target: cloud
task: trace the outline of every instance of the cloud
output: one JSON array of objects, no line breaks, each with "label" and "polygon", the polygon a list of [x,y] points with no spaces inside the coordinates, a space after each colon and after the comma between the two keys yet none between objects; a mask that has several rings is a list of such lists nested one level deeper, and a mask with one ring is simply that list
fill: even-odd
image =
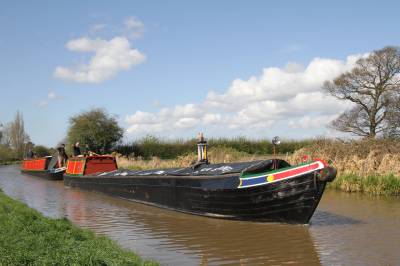
[{"label": "cloud", "polygon": [[89,32],[92,33],[96,33],[102,31],[107,28],[107,24],[103,23],[97,23],[99,24],[95,24],[91,26],[90,27]]},{"label": "cloud", "polygon": [[58,99],[61,99],[61,97],[57,95],[54,91],[50,91],[46,97],[46,98],[37,103],[37,106],[41,108],[44,108],[48,106],[50,102]]},{"label": "cloud", "polygon": [[128,17],[124,22],[124,30],[127,36],[132,37],[130,38],[136,39],[142,37],[142,36],[145,31],[145,27],[143,22],[137,18],[132,16],[133,17]]},{"label": "cloud", "polygon": [[305,129],[322,128],[350,105],[334,98],[324,93],[321,88],[324,81],[331,80],[342,73],[351,69],[356,60],[363,55],[352,55],[343,60],[320,58],[315,58],[306,66],[291,62],[282,68],[270,67],[263,69],[260,75],[254,75],[247,79],[235,79],[227,89],[221,93],[210,91],[205,97],[205,101],[161,108],[158,112],[151,112],[137,111],[133,114],[126,117],[125,121],[128,125],[127,132],[131,134],[140,134],[153,133],[166,134],[170,132],[183,132],[207,126],[208,129],[213,128],[220,132],[225,132],[230,129],[241,134],[246,131],[269,129],[278,124],[287,128],[301,128]]},{"label": "cloud", "polygon": [[306,115],[297,120],[290,120],[289,123],[289,127],[296,129],[299,128],[308,129],[325,127],[327,121],[331,121],[337,117],[336,113],[333,115],[322,115],[313,117],[313,116]]},{"label": "cloud", "polygon": [[[92,25],[89,29],[89,36],[93,37],[83,37],[71,40],[66,43],[66,48],[71,51],[78,52],[93,53],[93,55],[89,60],[89,62],[70,67],[61,66],[57,66],[53,73],[53,77],[61,79],[81,83],[99,83],[110,79],[116,76],[120,71],[128,71],[134,66],[142,63],[146,60],[146,56],[138,50],[131,47],[131,39],[136,39],[142,36],[145,30],[144,22],[133,16],[125,19],[122,25],[116,26],[104,23],[99,23]],[[94,37],[96,35],[98,36],[102,35],[104,37]]]},{"label": "cloud", "polygon": [[125,37],[115,37],[110,40],[106,40],[98,38],[94,39],[85,37],[69,41],[66,46],[70,51],[83,52],[94,52],[93,56],[87,64],[82,64],[72,68],[58,66],[53,73],[54,77],[65,80],[83,83],[99,83],[112,78],[120,71],[127,71],[132,67],[145,61],[146,57],[136,49],[132,49],[129,40]]}]

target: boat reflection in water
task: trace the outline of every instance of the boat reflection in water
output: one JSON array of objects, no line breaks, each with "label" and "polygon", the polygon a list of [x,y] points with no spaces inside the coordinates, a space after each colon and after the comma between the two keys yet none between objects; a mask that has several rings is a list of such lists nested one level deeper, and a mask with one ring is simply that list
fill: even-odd
[{"label": "boat reflection in water", "polygon": [[223,264],[244,265],[253,265],[266,263],[275,264],[293,263],[307,265],[320,265],[319,259],[309,232],[309,227],[300,225],[296,226],[281,224],[247,222],[212,219],[168,211],[158,208],[112,198],[104,195],[72,189],[65,196],[67,217],[79,225],[93,229],[98,233],[105,234],[116,240],[124,247],[138,251],[141,255],[158,260],[164,264],[179,265],[219,265]]}]

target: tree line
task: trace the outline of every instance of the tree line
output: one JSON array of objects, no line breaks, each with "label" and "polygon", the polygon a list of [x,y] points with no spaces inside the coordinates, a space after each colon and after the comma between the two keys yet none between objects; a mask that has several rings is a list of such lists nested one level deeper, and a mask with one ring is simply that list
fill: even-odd
[{"label": "tree line", "polygon": [[[79,142],[82,148],[89,150],[98,154],[103,154],[110,153],[120,141],[123,136],[123,128],[119,126],[116,117],[107,113],[104,109],[99,108],[95,108],[88,111],[85,111],[71,117],[69,121],[69,126],[67,134],[64,139],[59,141],[58,146],[65,143],[67,152],[71,154],[73,144]],[[36,145],[32,143],[29,136],[26,132],[23,117],[21,112],[17,111],[13,121],[5,124],[0,124],[0,162],[4,161],[19,160],[25,158],[28,149],[32,149],[37,158],[54,154],[56,151],[55,146],[50,148],[43,145]]]}]

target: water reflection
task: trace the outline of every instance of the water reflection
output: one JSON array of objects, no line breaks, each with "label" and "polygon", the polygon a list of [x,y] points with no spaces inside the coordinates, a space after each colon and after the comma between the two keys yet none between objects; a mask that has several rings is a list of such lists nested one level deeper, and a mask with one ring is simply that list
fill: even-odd
[{"label": "water reflection", "polygon": [[146,256],[158,259],[164,263],[174,265],[178,264],[211,265],[232,264],[236,265],[277,264],[295,263],[307,265],[320,265],[319,260],[316,252],[307,226],[297,226],[241,222],[212,219],[173,212],[92,193],[84,193],[75,189],[70,189],[65,198],[68,202],[65,212],[68,218],[82,226],[92,228],[97,232],[109,235],[124,246],[139,251]]},{"label": "water reflection", "polygon": [[344,225],[350,225],[361,224],[362,222],[363,221],[359,220],[346,216],[340,215],[325,211],[321,211],[317,210],[314,215],[311,222],[312,226],[323,226]]},{"label": "water reflection", "polygon": [[106,234],[123,246],[134,250],[148,258],[153,258],[167,265],[255,265],[259,264],[278,265],[292,264],[299,265],[358,265],[392,265],[399,264],[398,246],[400,237],[399,232],[400,205],[398,200],[390,199],[373,199],[329,191],[324,196],[310,226],[301,226],[219,220],[178,213],[114,198],[100,194],[64,187],[63,182],[43,180],[39,178],[21,175],[16,167],[0,167],[0,187],[9,195],[25,202],[30,206],[51,217],[67,217],[80,226],[92,229],[99,234]]}]

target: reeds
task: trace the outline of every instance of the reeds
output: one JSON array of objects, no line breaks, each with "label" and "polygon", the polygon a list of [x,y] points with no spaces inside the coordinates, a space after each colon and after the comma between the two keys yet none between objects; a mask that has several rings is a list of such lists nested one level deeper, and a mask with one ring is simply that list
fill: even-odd
[{"label": "reeds", "polygon": [[[179,156],[174,159],[161,159],[155,156],[150,159],[145,159],[142,157],[135,157],[117,156],[117,162],[119,167],[140,170],[149,169],[164,168],[187,167],[191,165],[196,162],[197,158],[197,154],[191,151],[191,153],[184,155]],[[256,155],[238,151],[235,149],[228,147],[211,147],[208,152],[208,158],[211,163],[224,163],[245,161],[249,161],[267,159],[272,157],[269,155]]]},{"label": "reeds", "polygon": [[400,177],[393,175],[377,175],[361,176],[353,174],[348,174],[344,175],[339,175],[336,179],[330,186],[335,189],[340,190],[347,192],[362,192],[374,195],[381,195],[400,196]]}]

